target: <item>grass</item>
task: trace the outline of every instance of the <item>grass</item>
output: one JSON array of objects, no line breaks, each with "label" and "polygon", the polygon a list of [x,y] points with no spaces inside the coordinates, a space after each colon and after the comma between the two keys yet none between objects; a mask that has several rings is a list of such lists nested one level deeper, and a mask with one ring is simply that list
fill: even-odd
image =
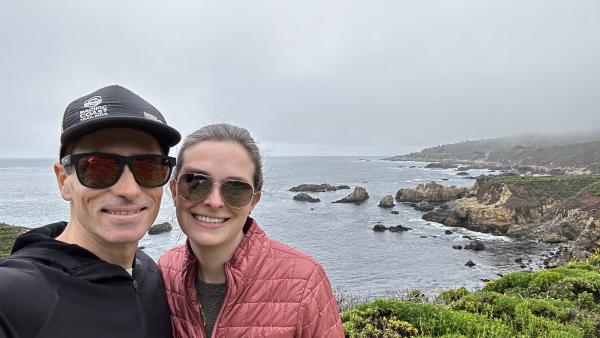
[{"label": "grass", "polygon": [[600,253],[595,253],[584,261],[572,262],[562,267],[534,272],[515,272],[487,284],[483,289],[471,292],[463,288],[454,289],[442,292],[435,298],[426,303],[419,299],[411,301],[410,297],[401,299],[381,299],[355,305],[340,313],[347,337],[564,337],[600,337]]},{"label": "grass", "polygon": [[9,255],[15,240],[17,236],[31,229],[26,228],[14,226],[2,223],[0,223],[0,258],[3,258]]},{"label": "grass", "polygon": [[571,198],[576,198],[584,194],[588,193],[593,195],[600,196],[600,175],[569,175],[565,176],[533,176],[529,177],[513,176],[501,176],[495,177],[490,181],[494,183],[504,184],[513,191],[521,191],[526,188],[529,191],[537,191],[542,192],[553,198],[563,200]]}]

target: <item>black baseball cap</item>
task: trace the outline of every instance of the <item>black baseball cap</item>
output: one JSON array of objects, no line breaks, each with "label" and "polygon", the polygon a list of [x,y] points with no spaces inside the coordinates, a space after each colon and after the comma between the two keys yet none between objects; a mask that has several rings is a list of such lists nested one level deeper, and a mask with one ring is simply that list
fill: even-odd
[{"label": "black baseball cap", "polygon": [[157,139],[164,153],[168,155],[170,147],[176,145],[181,139],[180,133],[175,129],[169,126],[161,113],[152,105],[133,92],[119,85],[110,85],[75,100],[66,107],[63,118],[60,141],[60,158],[64,157],[67,146],[86,134],[99,129],[121,127],[137,129],[148,133]]}]

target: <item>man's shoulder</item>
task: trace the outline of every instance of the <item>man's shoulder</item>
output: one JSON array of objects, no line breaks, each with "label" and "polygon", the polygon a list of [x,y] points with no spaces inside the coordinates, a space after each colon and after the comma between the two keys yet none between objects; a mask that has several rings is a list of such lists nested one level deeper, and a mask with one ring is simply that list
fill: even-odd
[{"label": "man's shoulder", "polygon": [[47,278],[51,275],[63,275],[65,272],[55,268],[47,262],[42,262],[24,257],[14,256],[10,256],[0,261],[0,279],[3,283],[0,283],[0,288],[4,288],[9,282],[22,283],[19,285],[24,286],[28,284],[41,284],[57,278]]},{"label": "man's shoulder", "polygon": [[[8,258],[0,261],[0,293],[2,296],[2,302],[0,302],[0,312],[6,313],[7,311],[12,312],[24,306],[28,300],[33,300],[38,304],[48,304],[55,295],[60,283],[64,276],[63,272],[35,261],[17,258]],[[44,306],[38,307],[40,311]]]}]

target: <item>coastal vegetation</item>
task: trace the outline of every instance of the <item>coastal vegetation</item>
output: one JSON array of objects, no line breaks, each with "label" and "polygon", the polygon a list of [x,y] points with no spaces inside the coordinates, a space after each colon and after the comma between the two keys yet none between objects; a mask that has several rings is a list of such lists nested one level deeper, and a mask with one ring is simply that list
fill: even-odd
[{"label": "coastal vegetation", "polygon": [[9,255],[12,248],[14,242],[17,236],[29,230],[27,228],[9,225],[4,223],[0,223],[0,259],[5,257]]},{"label": "coastal vegetation", "polygon": [[600,337],[600,253],[596,252],[584,260],[571,262],[561,267],[533,272],[515,272],[488,283],[483,289],[471,292],[463,288],[459,288],[441,292],[436,298],[428,299],[416,289],[401,299],[380,299],[351,306],[341,304],[344,309],[341,316],[347,337],[552,337]]},{"label": "coastal vegetation", "polygon": [[490,183],[495,184],[506,185],[515,196],[526,191],[530,191],[546,198],[565,201],[583,196],[589,194],[600,196],[600,175],[578,175],[556,176],[537,176],[527,177],[510,175],[508,176],[491,176]]}]

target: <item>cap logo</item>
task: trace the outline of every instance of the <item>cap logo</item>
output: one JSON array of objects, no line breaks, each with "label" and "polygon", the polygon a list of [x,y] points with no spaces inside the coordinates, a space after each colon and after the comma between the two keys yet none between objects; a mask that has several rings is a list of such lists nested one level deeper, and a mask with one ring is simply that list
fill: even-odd
[{"label": "cap logo", "polygon": [[84,101],[83,106],[84,108],[88,108],[95,107],[102,103],[102,97],[100,96],[93,96]]},{"label": "cap logo", "polygon": [[144,117],[147,119],[153,120],[158,122],[163,123],[159,118],[153,115],[146,112],[144,112]]}]

